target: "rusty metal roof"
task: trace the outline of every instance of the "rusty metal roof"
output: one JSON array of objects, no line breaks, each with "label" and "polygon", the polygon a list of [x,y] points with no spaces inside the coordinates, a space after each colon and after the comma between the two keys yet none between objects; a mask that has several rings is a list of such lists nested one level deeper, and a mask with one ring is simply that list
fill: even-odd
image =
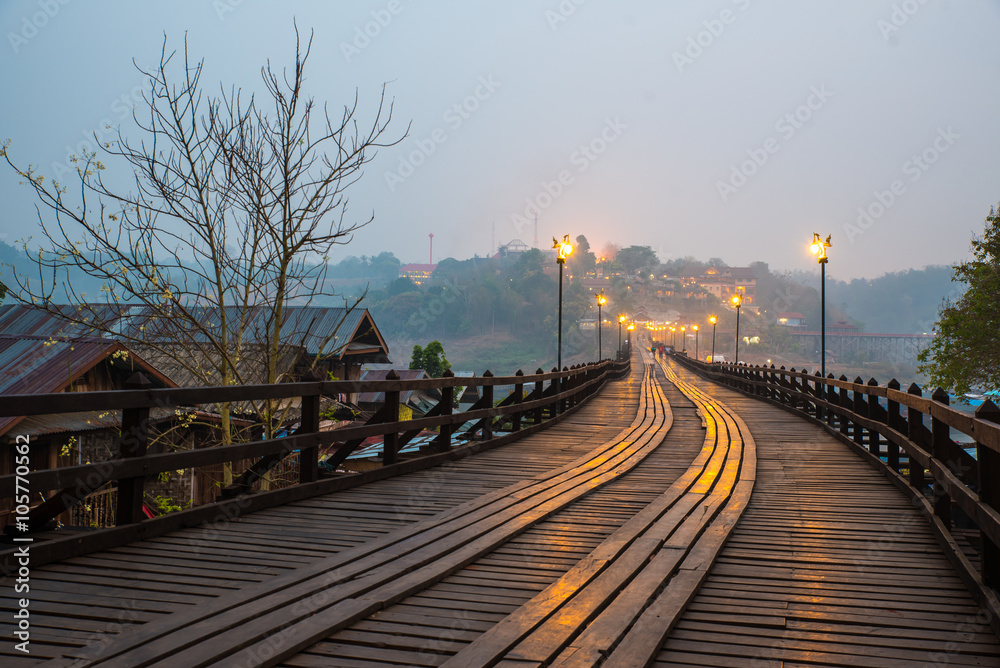
[{"label": "rusty metal roof", "polygon": [[103,411],[83,412],[60,414],[29,416],[17,423],[16,433],[26,435],[34,438],[42,436],[63,433],[77,433],[105,429],[119,429],[121,424],[121,410],[116,410]]},{"label": "rusty metal roof", "polygon": [[99,362],[116,351],[125,349],[120,343],[94,338],[63,338],[59,339],[47,337],[0,334],[0,394],[41,394],[61,391]]},{"label": "rusty metal roof", "polygon": [[[158,371],[118,342],[92,337],[62,337],[5,334],[0,334],[0,396],[14,394],[46,394],[64,391],[96,365],[104,361],[126,373],[139,370],[147,374],[156,386],[176,385]],[[0,434],[4,433],[24,418],[18,417],[0,418]]]},{"label": "rusty metal roof", "polygon": [[[84,304],[77,306],[58,306],[54,309],[78,320],[103,323],[100,329],[83,323],[72,323],[47,310],[27,305],[0,305],[0,334],[23,335],[115,338],[115,334],[134,340],[207,342],[208,336],[189,325],[194,320],[208,330],[219,330],[221,322],[217,308],[199,306],[185,307],[188,317],[174,317],[168,309],[142,305]],[[284,309],[280,338],[285,345],[299,347],[311,355],[333,355],[338,357],[362,351],[350,343],[364,342],[372,344],[366,349],[370,357],[372,349],[378,349],[377,357],[387,357],[389,348],[366,308],[300,307],[291,306]],[[256,344],[268,341],[270,310],[262,307],[243,310],[238,307],[228,307],[224,313],[234,339],[243,322],[244,342]]]}]

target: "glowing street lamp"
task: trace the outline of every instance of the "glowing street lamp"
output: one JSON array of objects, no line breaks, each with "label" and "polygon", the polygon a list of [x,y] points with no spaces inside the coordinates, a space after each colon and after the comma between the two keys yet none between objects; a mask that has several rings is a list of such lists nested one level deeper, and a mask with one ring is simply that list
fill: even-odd
[{"label": "glowing street lamp", "polygon": [[676,336],[675,338],[676,333],[676,329],[675,325],[670,327],[671,335],[671,346],[674,350],[676,348],[675,344]]},{"label": "glowing street lamp", "polygon": [[817,256],[817,260],[821,268],[821,372],[823,377],[826,378],[825,359],[825,267],[828,260],[826,249],[832,246],[831,237],[833,236],[829,234],[824,242],[818,233],[814,233],[814,237],[810,247],[811,252]]},{"label": "glowing street lamp", "polygon": [[602,336],[603,322],[601,314],[603,305],[607,303],[607,299],[603,291],[595,295],[597,302],[599,311],[598,326],[599,352],[599,361],[603,359],[602,352]]},{"label": "glowing street lamp", "polygon": [[700,355],[699,342],[699,328],[697,324],[692,325],[692,329],[695,333],[696,337],[696,359],[699,359]]},{"label": "glowing street lamp", "polygon": [[686,353],[686,327],[681,325],[680,330],[682,338],[682,343],[681,347],[682,349],[681,353]]},{"label": "glowing street lamp", "polygon": [[618,342],[618,359],[621,359],[622,345],[622,326],[626,319],[626,315],[620,314],[618,317],[619,326],[618,331],[619,335]]},{"label": "glowing street lamp", "polygon": [[730,300],[736,309],[736,328],[735,347],[734,364],[738,364],[738,345],[740,340],[739,337],[739,326],[740,310],[743,299],[742,293],[735,293]]},{"label": "glowing street lamp", "polygon": [[715,352],[716,332],[716,328],[718,317],[714,315],[709,317],[709,321],[713,326],[712,360],[710,361],[715,362]]},{"label": "glowing street lamp", "polygon": [[631,321],[627,326],[626,328],[628,332],[630,332],[629,336],[627,340],[631,350],[632,338],[631,332],[633,332],[635,328],[635,324]]},{"label": "glowing street lamp", "polygon": [[557,368],[562,371],[561,356],[562,328],[563,286],[563,268],[566,262],[567,257],[573,252],[573,247],[569,240],[569,236],[566,234],[561,242],[553,237],[553,248],[557,250],[557,263],[559,267],[558,317]]}]

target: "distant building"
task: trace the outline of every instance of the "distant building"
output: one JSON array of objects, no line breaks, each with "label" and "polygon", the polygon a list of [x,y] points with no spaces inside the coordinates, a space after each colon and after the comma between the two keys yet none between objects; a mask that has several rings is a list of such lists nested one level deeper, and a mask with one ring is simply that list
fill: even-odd
[{"label": "distant building", "polygon": [[832,334],[844,334],[857,333],[860,331],[858,327],[850,323],[851,322],[840,320],[842,321],[837,321],[827,326],[827,331]]},{"label": "distant building", "polygon": [[516,255],[518,255],[531,249],[532,248],[520,239],[513,239],[513,240],[503,245],[499,246],[497,253],[493,256],[496,258],[501,258]]},{"label": "distant building", "polygon": [[740,292],[743,296],[742,307],[757,312],[758,308],[756,302],[756,278],[751,267],[725,267],[721,268],[711,267],[704,272],[684,277],[686,281],[696,283],[724,303],[728,302],[735,293]]},{"label": "distant building", "polygon": [[783,312],[778,314],[776,321],[777,325],[799,329],[805,329],[806,327],[805,315],[797,312]]},{"label": "distant building", "polygon": [[401,266],[399,270],[399,276],[411,279],[417,285],[421,285],[430,279],[437,265],[435,264],[427,264],[414,263]]}]

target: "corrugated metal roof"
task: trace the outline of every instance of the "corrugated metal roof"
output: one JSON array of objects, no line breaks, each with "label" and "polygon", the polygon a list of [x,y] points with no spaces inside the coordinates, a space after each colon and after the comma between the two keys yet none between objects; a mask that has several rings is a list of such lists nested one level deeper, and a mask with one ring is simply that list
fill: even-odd
[{"label": "corrugated metal roof", "polygon": [[[400,380],[418,380],[429,377],[425,370],[421,369],[402,369],[394,371],[399,375]],[[384,403],[385,397],[385,392],[361,392],[359,396],[358,402],[364,404]],[[390,369],[367,370],[361,377],[361,381],[385,381]],[[409,401],[414,391],[411,390],[400,393],[400,403],[405,405]]]},{"label": "corrugated metal roof", "polygon": [[[376,345],[388,356],[388,348],[366,308],[297,307],[284,308],[280,338],[285,345],[302,347],[311,355],[323,354],[343,356],[350,341],[370,335],[374,336]],[[78,307],[60,306],[55,308],[80,320],[101,322],[107,330],[139,340],[152,341],[188,340],[203,343],[209,338],[196,328],[178,329],[189,324],[192,319],[174,317],[168,309],[137,305],[83,304]],[[0,334],[55,336],[97,336],[110,337],[85,324],[68,323],[57,315],[37,307],[15,304],[0,306]],[[234,339],[244,321],[244,343],[257,343],[268,340],[270,310],[264,307],[243,310],[238,307],[229,307],[225,310],[227,323]],[[193,306],[185,309],[189,315],[206,329],[218,331],[221,325],[218,308]]]},{"label": "corrugated metal roof", "polygon": [[121,424],[121,410],[101,411],[31,416],[26,417],[17,424],[16,433],[27,435],[33,438],[45,435],[61,433],[76,433],[102,429],[119,429]]},{"label": "corrugated metal roof", "polygon": [[[127,372],[137,368],[147,373],[156,386],[170,385],[170,381],[118,342],[90,337],[66,338],[0,334],[0,396],[12,394],[43,394],[60,392],[66,389],[93,367],[105,360]],[[3,416],[0,420],[0,434],[4,433],[24,418]],[[112,356],[120,351],[127,353],[119,357]]]},{"label": "corrugated metal roof", "polygon": [[108,355],[123,348],[116,342],[92,338],[62,339],[34,336],[14,336],[0,334],[0,394],[40,394],[60,391]]}]

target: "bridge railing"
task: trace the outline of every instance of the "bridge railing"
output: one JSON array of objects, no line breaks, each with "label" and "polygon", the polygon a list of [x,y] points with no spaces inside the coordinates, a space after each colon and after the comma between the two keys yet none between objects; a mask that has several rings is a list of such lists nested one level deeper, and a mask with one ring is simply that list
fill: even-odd
[{"label": "bridge railing", "polygon": [[[949,554],[964,577],[974,579],[973,584],[1000,588],[1000,415],[1000,409],[988,400],[971,415],[949,407],[949,395],[939,388],[926,398],[915,383],[904,391],[895,379],[882,386],[875,379],[850,381],[844,376],[837,378],[770,366],[754,366],[703,362],[675,354],[674,359],[702,375],[748,394],[780,405],[824,426],[829,431],[867,456],[868,460],[888,473],[889,479],[909,493],[912,499],[925,501],[932,514],[932,527],[955,554]],[[953,539],[952,527],[971,524],[978,530],[979,573]],[[952,430],[966,436],[967,443],[961,444],[952,439]],[[966,452],[966,447],[975,451],[975,457]]]},{"label": "bridge railing", "polygon": [[[117,525],[149,525],[143,510],[144,488],[160,473],[238,462],[251,462],[242,473],[233,471],[233,483],[221,491],[221,505],[241,499],[239,512],[279,504],[334,490],[330,483],[352,476],[332,474],[371,437],[382,437],[380,470],[355,475],[374,479],[427,466],[501,444],[548,426],[577,409],[609,380],[627,376],[630,367],[627,355],[623,360],[586,364],[567,369],[501,377],[487,372],[477,377],[447,377],[415,380],[389,379],[376,381],[308,381],[268,385],[149,389],[6,396],[0,400],[0,417],[50,415],[96,411],[121,411],[121,428],[115,439],[116,456],[106,461],[40,470],[29,468],[30,438],[18,439],[16,426],[11,432],[16,473],[0,476],[0,499],[10,511],[8,534],[21,534],[46,527],[51,521],[109,483],[117,486],[115,516]],[[155,433],[151,410],[266,401],[300,404],[298,428],[288,436],[154,454],[148,450]],[[363,424],[320,430],[320,398],[362,392],[384,392],[385,403]],[[298,482],[294,487],[250,496],[254,499],[271,495],[270,501],[244,501],[253,485],[289,456],[298,456]],[[415,390],[438,390],[442,399],[421,418],[400,420],[400,394]],[[185,517],[172,527],[192,526],[220,513],[202,506],[171,514]],[[439,433],[413,457],[400,458],[400,450],[423,431],[436,429]],[[465,411],[456,410],[456,388],[478,387],[480,398]],[[496,387],[513,386],[507,397],[495,397]],[[144,378],[135,376],[131,384],[142,387]],[[132,534],[151,535],[145,529]]]}]

